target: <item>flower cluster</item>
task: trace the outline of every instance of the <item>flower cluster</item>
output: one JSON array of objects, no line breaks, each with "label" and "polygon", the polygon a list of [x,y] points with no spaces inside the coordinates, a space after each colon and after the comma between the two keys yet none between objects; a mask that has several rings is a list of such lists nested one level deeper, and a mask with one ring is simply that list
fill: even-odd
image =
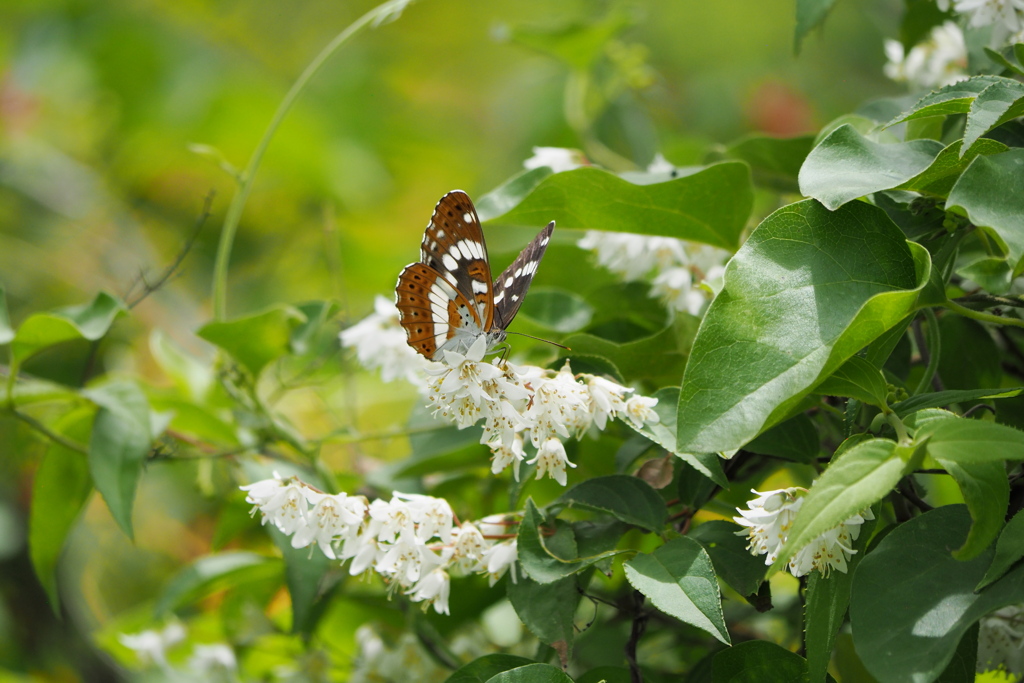
[{"label": "flower cluster", "polygon": [[533,156],[525,160],[523,164],[524,168],[530,170],[541,167],[548,167],[555,173],[573,170],[589,163],[583,153],[576,149],[553,147],[533,147]]},{"label": "flower cluster", "polygon": [[594,252],[598,264],[610,270],[627,281],[638,281],[650,277],[652,284],[650,295],[660,299],[672,309],[698,315],[719,287],[725,264],[729,257],[729,252],[718,248],[672,238],[600,231],[587,231],[577,246]]},{"label": "flower cluster", "polygon": [[933,28],[926,39],[905,52],[902,42],[895,40],[885,40],[884,47],[888,62],[884,67],[884,73],[894,81],[905,82],[918,89],[930,89],[951,84],[967,78],[967,50],[963,32],[957,24],[951,21],[947,21]]},{"label": "flower cluster", "polygon": [[375,299],[374,312],[354,325],[342,331],[340,335],[342,347],[354,348],[360,364],[370,370],[379,369],[385,382],[400,378],[417,385],[422,384],[422,372],[431,363],[408,345],[406,334],[399,322],[399,312],[394,302],[379,295]]},{"label": "flower cluster", "polygon": [[916,89],[931,89],[948,85],[967,78],[968,56],[964,29],[986,29],[988,33],[988,46],[997,49],[1024,41],[1024,0],[937,0],[938,8],[944,12],[951,10],[962,17],[960,23],[949,21],[933,28],[922,41],[906,50],[903,44],[895,40],[886,40],[884,47],[888,61],[884,68],[885,75],[896,81],[906,82]]},{"label": "flower cluster", "polygon": [[[796,487],[765,492],[751,491],[759,496],[749,501],[747,510],[737,510],[740,516],[733,519],[747,529],[736,533],[749,538],[748,548],[753,555],[766,555],[765,565],[773,564],[786,541],[792,524],[805,498],[796,495],[804,490]],[[859,535],[861,524],[875,517],[869,508],[827,531],[799,550],[788,563],[788,569],[796,578],[816,570],[826,577],[833,568],[845,573],[849,556],[857,552],[851,547]]]},{"label": "flower cluster", "polygon": [[191,680],[224,681],[233,680],[237,667],[235,652],[229,645],[221,643],[209,644],[195,644],[184,671],[177,669],[171,665],[168,659],[168,652],[185,641],[187,634],[186,630],[181,624],[174,622],[159,631],[150,629],[134,634],[119,634],[118,639],[123,646],[134,652],[139,662],[144,665],[154,665],[161,669],[170,680]]},{"label": "flower cluster", "polygon": [[455,526],[453,511],[445,500],[417,494],[394,493],[390,500],[376,499],[370,502],[365,497],[323,493],[294,478],[285,479],[275,474],[273,479],[262,480],[240,488],[247,492],[247,500],[261,513],[263,524],[270,523],[289,536],[294,548],[316,545],[329,558],[349,562],[349,572],[354,575],[373,570],[388,583],[391,590],[400,589],[414,601],[434,606],[435,612],[447,614],[451,574],[488,573],[492,585],[510,569],[515,582],[516,539],[508,540],[504,520],[501,516]]},{"label": "flower cluster", "polygon": [[[492,449],[492,472],[499,473],[511,464],[518,480],[520,463],[537,464],[537,478],[547,474],[562,485],[566,484],[566,467],[576,467],[568,459],[563,440],[579,437],[590,428],[603,430],[609,418],[625,418],[636,428],[659,422],[659,416],[653,409],[658,400],[634,394],[634,390],[595,375],[574,376],[567,363],[558,373],[531,366],[518,367],[508,362],[483,362],[487,340],[482,336],[463,354],[445,350],[445,363],[429,370],[433,376],[428,383],[428,399],[434,406],[435,412],[464,428],[483,420],[483,435],[481,441]],[[531,443],[537,454],[531,459],[526,459],[525,443]]]}]

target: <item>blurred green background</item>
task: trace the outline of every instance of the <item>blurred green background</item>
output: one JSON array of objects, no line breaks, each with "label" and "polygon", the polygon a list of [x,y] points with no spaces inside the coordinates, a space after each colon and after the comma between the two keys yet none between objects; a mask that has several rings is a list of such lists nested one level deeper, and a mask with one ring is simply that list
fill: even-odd
[{"label": "blurred green background", "polygon": [[[793,0],[587,2],[580,0],[423,0],[410,6],[398,21],[362,34],[336,54],[304,93],[269,147],[239,229],[230,273],[229,315],[251,312],[272,303],[334,298],[342,304],[342,321],[356,321],[371,310],[374,293],[390,295],[399,269],[417,256],[421,232],[438,197],[456,187],[480,196],[517,172],[535,145],[590,148],[565,115],[573,68],[547,52],[578,25],[612,26],[618,35],[585,71],[592,84],[590,136],[641,168],[660,150],[677,165],[698,164],[712,147],[756,130],[786,136],[809,133],[867,100],[900,92],[882,77],[882,38],[895,35],[902,4],[880,0],[841,3],[822,31],[811,34],[798,57],[793,55]],[[235,183],[211,154],[196,154],[193,145],[208,145],[236,168],[243,167],[281,99],[303,68],[331,38],[376,3],[250,0],[4,0],[0,5],[0,276],[15,324],[33,311],[88,301],[100,289],[124,295],[142,273],[157,274],[181,252],[212,190],[212,212],[178,276],[121,320],[97,359],[106,371],[136,373],[160,383],[147,346],[150,330],[159,329],[194,354],[213,354],[192,332],[211,316],[210,284],[217,237]],[[65,622],[56,622],[31,572],[24,540],[33,471],[45,445],[23,428],[6,419],[0,428],[0,669],[50,680],[110,680],[110,665],[88,645],[90,634],[143,604],[181,562],[208,551],[212,524],[196,482],[202,470],[151,466],[140,491],[135,545],[119,533],[96,496],[72,539],[63,573]],[[88,348],[72,344],[34,359],[27,372],[77,386],[84,376]],[[346,406],[320,404],[295,411],[303,428],[350,423]],[[369,423],[392,424],[406,413],[380,415],[379,383],[362,381],[363,405],[378,406]]]}]

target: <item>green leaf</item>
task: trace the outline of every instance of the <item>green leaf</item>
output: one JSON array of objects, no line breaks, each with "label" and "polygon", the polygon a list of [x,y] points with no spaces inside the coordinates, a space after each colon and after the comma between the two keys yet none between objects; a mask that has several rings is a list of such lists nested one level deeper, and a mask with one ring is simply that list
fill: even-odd
[{"label": "green leaf", "polygon": [[917,140],[901,143],[881,144],[864,137],[852,125],[846,124],[834,130],[811,151],[800,170],[799,181],[801,194],[817,199],[829,209],[834,210],[850,201],[871,193],[898,187],[930,167],[943,146],[934,140]]},{"label": "green leaf", "polygon": [[683,335],[678,322],[651,335],[624,342],[612,341],[597,336],[591,333],[576,333],[561,341],[570,348],[573,354],[578,354],[602,357],[614,364],[622,373],[634,380],[647,379],[656,379],[681,375],[686,359],[685,353],[689,346],[690,334]]},{"label": "green leaf", "polygon": [[1008,426],[976,419],[950,418],[932,421],[920,428],[915,436],[916,440],[921,441],[928,436],[927,449],[929,455],[938,460],[952,461],[960,464],[1024,460],[1024,432]]},{"label": "green leaf", "polygon": [[324,328],[326,324],[338,310],[338,305],[332,301],[309,301],[296,306],[306,320],[293,329],[290,340],[291,349],[294,354],[301,355],[309,353],[311,344]]},{"label": "green leaf", "polygon": [[923,97],[909,109],[901,113],[885,126],[891,126],[901,122],[932,116],[943,116],[968,113],[975,98],[988,87],[997,83],[1013,83],[1013,80],[996,76],[984,75],[970,78],[941,88]]},{"label": "green leaf", "polygon": [[574,614],[582,595],[578,588],[576,578],[569,576],[550,583],[540,584],[527,577],[519,577],[517,582],[506,581],[506,594],[522,623],[542,642],[570,655],[574,639]]},{"label": "green leaf", "polygon": [[94,422],[88,447],[89,466],[94,484],[103,497],[113,517],[126,535],[133,539],[132,509],[138,482],[152,442],[149,404],[140,388],[133,383],[118,381],[82,392],[99,407]]},{"label": "green leaf", "polygon": [[887,387],[880,370],[864,358],[854,356],[845,363],[814,389],[814,393],[831,396],[839,396],[857,399],[862,402],[879,407],[886,406]]},{"label": "green leaf", "polygon": [[725,520],[711,520],[699,524],[688,533],[687,537],[700,543],[710,557],[717,576],[741,595],[746,596],[756,594],[761,583],[764,579],[767,568],[761,556],[754,556],[747,549],[747,538],[737,534],[746,528]]},{"label": "green leaf", "polygon": [[980,554],[995,540],[1003,527],[1009,501],[1010,489],[1004,463],[997,462],[960,463],[935,457],[939,465],[948,472],[959,487],[970,512],[973,521],[971,529],[965,544],[953,553],[958,560],[968,560]]},{"label": "green leaf", "polygon": [[709,307],[698,331],[684,375],[678,412],[678,450],[686,452],[721,452],[741,447],[766,429],[788,417],[814,387],[865,346],[906,317],[929,276],[929,258],[923,248],[907,241],[882,210],[859,201],[830,212],[812,199],[782,208],[764,220],[726,267],[724,288]]},{"label": "green leaf", "polygon": [[949,195],[946,208],[966,215],[974,225],[986,229],[1008,256],[1015,277],[1022,272],[1024,253],[1024,149],[1012,149],[1001,154],[976,157],[961,176]]},{"label": "green leaf", "polygon": [[922,409],[943,407],[956,403],[985,399],[1011,398],[1019,395],[1024,391],[1024,387],[963,390],[952,390],[918,395],[911,397],[892,406],[897,416],[904,417]]},{"label": "green leaf", "polygon": [[[633,184],[607,171],[587,167],[548,176],[514,208],[494,220],[504,223],[542,226],[554,219],[559,228],[595,229],[669,236],[731,249],[736,248],[752,207],[753,197],[749,168],[741,162],[722,162],[666,182],[644,185]],[[714,196],[716,201],[708,201],[708,196]]]},{"label": "green leaf", "polygon": [[11,325],[7,305],[5,288],[0,284],[0,345],[4,345],[12,341],[16,335]]},{"label": "green leaf", "polygon": [[899,40],[907,51],[926,39],[933,28],[951,18],[951,11],[944,12],[939,9],[936,3],[931,0],[907,0],[903,17],[900,25]]},{"label": "green leaf", "polygon": [[995,609],[1024,601],[1024,567],[1018,566],[979,594],[973,590],[984,576],[994,551],[991,547],[971,561],[956,560],[948,550],[963,546],[972,522],[964,506],[952,505],[937,508],[896,527],[861,562],[854,576],[850,612],[851,626],[856,649],[868,670],[882,683],[935,680],[951,660],[964,633],[979,619]]},{"label": "green leaf", "polygon": [[723,471],[719,456],[714,453],[692,453],[681,450],[676,447],[677,440],[676,431],[677,407],[679,403],[679,389],[675,387],[664,387],[652,396],[658,399],[658,404],[653,408],[661,420],[657,423],[644,425],[638,428],[630,420],[625,420],[626,424],[637,432],[674,454],[702,474],[724,488],[728,488],[728,481]]},{"label": "green leaf", "polygon": [[941,336],[938,371],[944,385],[948,390],[969,390],[998,386],[1002,381],[1003,373],[1000,361],[1001,352],[987,328],[979,322],[959,315],[946,315],[939,319],[937,329]]},{"label": "green leaf", "polygon": [[589,325],[594,313],[593,308],[580,296],[571,292],[550,288],[530,289],[529,295],[523,302],[519,314],[546,328],[562,333],[576,332]]},{"label": "green leaf", "polygon": [[761,640],[749,640],[723,650],[716,654],[713,661],[712,683],[792,683],[798,681],[806,681],[808,676],[808,665],[805,659],[772,642]]},{"label": "green leaf", "polygon": [[547,584],[572,575],[606,558],[618,555],[618,551],[603,552],[593,556],[577,558],[556,555],[549,549],[548,544],[555,546],[559,542],[557,535],[546,543],[540,527],[543,518],[532,499],[528,499],[523,519],[520,524],[517,540],[518,557],[522,567],[528,576],[538,583]]},{"label": "green leaf", "polygon": [[796,7],[796,27],[794,37],[794,52],[799,54],[801,46],[803,40],[811,30],[823,23],[835,0],[797,0]]},{"label": "green leaf", "polygon": [[570,507],[579,507],[609,514],[622,521],[650,531],[660,531],[663,527],[668,513],[663,500],[651,486],[639,478],[626,475],[610,475],[587,480],[566,491],[558,500]]},{"label": "green leaf", "polygon": [[963,140],[964,150],[970,148],[982,135],[999,126],[1024,114],[1024,84],[1011,80],[1007,80],[994,83],[983,90],[971,104],[968,114]]},{"label": "green leaf", "polygon": [[742,160],[750,165],[755,184],[779,191],[794,192],[798,190],[797,178],[801,165],[814,145],[814,137],[809,135],[790,138],[778,138],[757,134],[752,134],[742,138],[728,146],[724,153],[726,157]]},{"label": "green leaf", "polygon": [[810,488],[791,526],[787,540],[769,571],[769,576],[783,568],[795,554],[820,535],[866,509],[887,495],[916,461],[916,453],[910,448],[898,446],[895,442],[884,439],[872,439],[853,446],[837,457]]},{"label": "green leaf", "polygon": [[812,420],[806,414],[801,414],[769,429],[744,446],[745,450],[755,453],[784,459],[796,462],[808,463],[815,459],[820,451],[820,438]]},{"label": "green leaf", "polygon": [[534,663],[508,670],[489,678],[487,683],[573,683],[572,679],[558,667],[544,663]]},{"label": "green leaf", "polygon": [[599,666],[577,677],[576,679],[577,683],[633,683],[629,669],[623,667],[613,666]]},{"label": "green leaf", "polygon": [[[46,592],[55,615],[61,613],[56,571],[68,535],[92,491],[88,460],[82,454],[50,442],[34,476],[29,521],[29,553],[35,573]],[[64,414],[52,428],[58,433],[80,443],[87,442],[93,415],[91,409],[80,409]]]},{"label": "green leaf", "polygon": [[1019,65],[1014,63],[1001,53],[986,47],[984,49],[985,54],[989,59],[1015,74],[1020,75],[1024,75],[1024,70]]},{"label": "green leaf", "polygon": [[609,42],[633,22],[627,13],[611,11],[598,21],[578,22],[556,27],[535,28],[517,27],[511,29],[510,38],[515,42],[556,58],[578,70],[586,70],[604,54]]},{"label": "green leaf", "polygon": [[1009,148],[1005,145],[992,139],[980,139],[964,153],[962,140],[958,140],[943,149],[935,158],[929,167],[914,177],[903,183],[899,188],[944,198],[948,196],[959,177],[975,157],[983,155],[987,156],[1002,153]]},{"label": "green leaf", "polygon": [[495,653],[482,656],[459,668],[446,679],[444,683],[484,683],[500,672],[536,663],[532,660],[522,657],[500,653]]},{"label": "green leaf", "polygon": [[11,343],[11,351],[15,360],[19,362],[46,348],[74,339],[97,340],[104,336],[118,314],[124,310],[122,303],[108,294],[101,292],[88,304],[68,307],[50,312],[33,314],[20,325]]},{"label": "green leaf", "polygon": [[994,557],[983,578],[976,587],[974,591],[979,592],[1001,578],[1024,557],[1024,513],[1018,512],[1004,527],[997,540]]},{"label": "green leaf", "polygon": [[510,211],[523,201],[544,179],[552,175],[552,171],[547,165],[533,169],[524,171],[513,177],[491,192],[478,198],[475,203],[476,208],[481,221],[489,221]]},{"label": "green leaf", "polygon": [[650,554],[640,553],[624,564],[626,578],[633,587],[645,595],[661,611],[709,633],[727,645],[731,643],[724,619],[718,585],[710,557],[697,541],[686,537],[679,537],[670,541]]},{"label": "green leaf", "polygon": [[162,331],[155,329],[150,336],[149,343],[150,352],[162,371],[171,379],[182,395],[198,401],[203,398],[214,380],[214,374],[210,364],[190,355]]},{"label": "green leaf", "polygon": [[208,323],[198,330],[197,335],[219,347],[251,372],[254,377],[270,362],[290,352],[290,344],[293,331],[307,320],[305,315],[293,306],[277,305],[260,313],[228,321]]},{"label": "green leaf", "polygon": [[231,551],[199,557],[189,565],[181,569],[165,586],[157,601],[155,612],[158,618],[221,590],[242,585],[251,581],[257,581],[281,575],[282,567],[280,560],[245,551]]},{"label": "green leaf", "polygon": [[854,573],[857,566],[862,559],[875,524],[874,520],[865,520],[857,539],[853,543],[854,554],[849,558],[847,572],[832,571],[827,578],[815,570],[808,576],[805,597],[805,643],[810,683],[824,681],[838,633],[845,620]]}]

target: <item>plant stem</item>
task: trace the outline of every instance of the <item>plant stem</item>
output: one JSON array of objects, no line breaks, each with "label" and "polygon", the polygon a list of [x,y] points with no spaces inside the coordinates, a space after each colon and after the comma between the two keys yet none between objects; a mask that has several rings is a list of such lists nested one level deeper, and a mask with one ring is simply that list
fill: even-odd
[{"label": "plant stem", "polygon": [[945,307],[959,314],[969,318],[998,325],[1011,326],[1024,328],[1024,320],[1016,318],[1006,317],[989,314],[973,310],[950,300],[944,304]]},{"label": "plant stem", "polygon": [[927,325],[927,338],[923,346],[919,334],[919,327],[915,325],[915,337],[919,345],[924,347],[919,350],[927,359],[927,365],[924,373],[913,393],[917,395],[926,392],[932,383],[936,373],[941,353],[941,337],[939,333],[937,319],[932,308],[924,309]]},{"label": "plant stem", "polygon": [[41,434],[66,449],[87,455],[88,451],[87,447],[69,439],[51,430],[38,420],[26,414],[20,412],[12,408],[10,412],[14,417],[22,421]]},{"label": "plant stem", "polygon": [[213,303],[215,319],[222,320],[227,316],[227,273],[234,239],[244,207],[252,189],[253,180],[268,146],[280,125],[307,84],[336,50],[367,25],[377,25],[393,17],[413,0],[388,0],[365,14],[341,32],[318,54],[297,79],[281,102],[241,175],[239,186],[227,210],[216,256],[213,281]]}]

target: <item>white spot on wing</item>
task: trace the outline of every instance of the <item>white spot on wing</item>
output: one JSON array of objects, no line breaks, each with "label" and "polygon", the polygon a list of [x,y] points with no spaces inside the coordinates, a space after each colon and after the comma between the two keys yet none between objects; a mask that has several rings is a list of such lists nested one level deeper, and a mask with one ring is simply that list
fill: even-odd
[{"label": "white spot on wing", "polygon": [[514,302],[518,301],[519,297],[518,295],[514,294],[511,296],[511,300]]},{"label": "white spot on wing", "polygon": [[474,279],[471,284],[472,284],[472,291],[475,293],[486,293],[488,289],[488,286],[486,282],[479,281]]},{"label": "white spot on wing", "polygon": [[494,299],[493,303],[496,305],[500,303],[503,299],[505,293],[504,290],[498,294]]},{"label": "white spot on wing", "polygon": [[461,252],[457,244],[453,244],[450,249],[449,254],[455,259],[461,259],[465,257]]},{"label": "white spot on wing", "polygon": [[463,214],[463,218],[464,222],[468,224],[472,224],[475,222],[473,217],[472,214],[467,212]]},{"label": "white spot on wing", "polygon": [[511,276],[505,280],[505,288],[509,287],[513,284],[515,277]]},{"label": "white spot on wing", "polygon": [[522,275],[523,271],[523,267],[519,267],[514,273],[513,276],[514,278],[518,278]]},{"label": "white spot on wing", "polygon": [[449,253],[447,253],[442,256],[442,262],[446,268],[450,271],[454,271],[458,270],[458,263],[454,257]]},{"label": "white spot on wing", "polygon": [[456,293],[454,289],[449,285],[447,281],[439,279],[435,281],[434,287],[439,287],[448,299],[456,299]]},{"label": "white spot on wing", "polygon": [[437,239],[440,240],[444,238],[445,234],[444,230],[440,229],[439,228],[435,234]]}]

